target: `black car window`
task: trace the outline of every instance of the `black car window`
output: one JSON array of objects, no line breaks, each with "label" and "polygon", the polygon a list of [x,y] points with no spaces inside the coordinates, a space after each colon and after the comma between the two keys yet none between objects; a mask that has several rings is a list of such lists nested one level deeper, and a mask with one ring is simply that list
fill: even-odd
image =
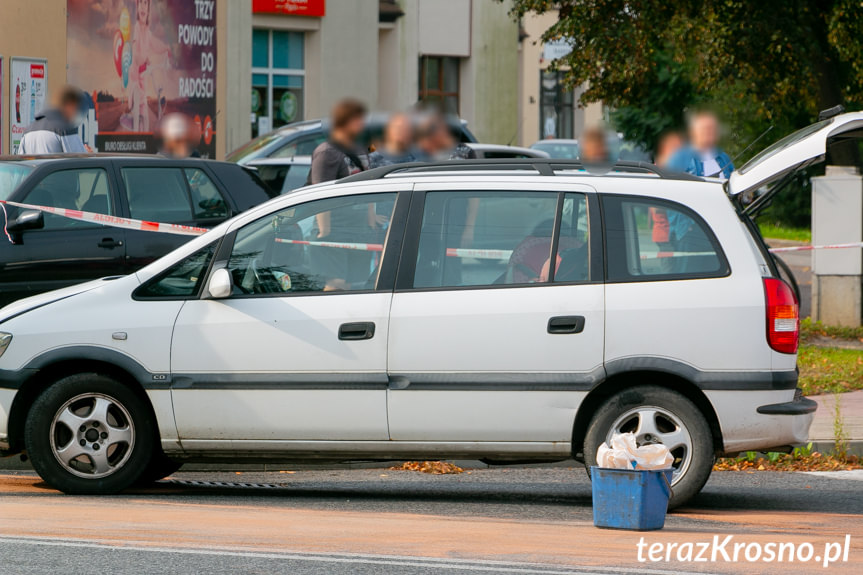
[{"label": "black car window", "polygon": [[[23,199],[23,203],[60,208],[70,209],[109,215],[114,214],[110,193],[107,172],[101,168],[88,168],[57,171],[49,174],[34,186]],[[44,229],[67,229],[93,226],[97,224],[46,213],[44,217]]]},{"label": "black car window", "polygon": [[215,242],[181,261],[144,284],[134,294],[135,299],[165,299],[184,298],[196,296],[205,277],[207,269],[215,251]]},{"label": "black car window", "polygon": [[186,168],[185,172],[190,191],[196,220],[223,220],[229,217],[229,209],[218,189],[212,181],[203,170],[195,168]]},{"label": "black car window", "polygon": [[608,280],[614,282],[722,277],[728,273],[728,265],[723,253],[713,233],[704,221],[693,211],[677,203],[652,198],[617,196],[605,196],[603,200],[606,236]]},{"label": "black car window", "polygon": [[174,168],[135,167],[121,169],[131,217],[142,220],[166,223],[179,223],[190,222],[194,220],[186,177],[182,169]]}]

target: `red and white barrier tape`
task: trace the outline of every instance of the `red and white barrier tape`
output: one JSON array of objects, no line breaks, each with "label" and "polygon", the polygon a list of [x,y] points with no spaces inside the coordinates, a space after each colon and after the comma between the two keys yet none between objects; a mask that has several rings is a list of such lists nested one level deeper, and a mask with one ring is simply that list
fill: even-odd
[{"label": "red and white barrier tape", "polygon": [[[0,205],[6,204],[24,209],[37,210],[75,220],[96,223],[112,227],[134,230],[196,236],[201,235],[209,231],[208,229],[178,224],[162,223],[126,218],[103,214],[70,209],[36,205],[0,200]],[[13,241],[7,230],[6,234],[10,242]],[[3,210],[5,217],[6,213],[4,205]],[[4,223],[4,232],[7,227]],[[8,222],[8,216],[5,221]]]},{"label": "red and white barrier tape", "polygon": [[375,252],[383,252],[383,244],[353,243],[349,243],[318,241],[295,240],[279,238],[275,238],[275,242],[278,243],[309,246],[334,248]]},{"label": "red and white barrier tape", "polygon": [[[209,229],[178,224],[154,222],[70,209],[21,203],[7,200],[0,200],[0,208],[4,216],[3,231],[9,241],[14,243],[8,229],[8,216],[5,205],[9,205],[25,209],[37,210],[75,220],[96,223],[107,226],[133,230],[196,236],[206,233]],[[376,252],[383,252],[383,244],[329,242],[296,240],[276,238],[276,242],[290,244],[327,247]],[[473,249],[468,248],[447,248],[446,256],[453,257],[502,260],[507,259],[512,255],[513,250]],[[779,253],[828,249],[844,249],[863,248],[863,242],[853,242],[840,244],[797,246],[774,248],[768,249],[772,253]],[[714,252],[644,252],[641,259],[709,255]]]},{"label": "red and white barrier tape", "polygon": [[814,246],[811,245],[807,246],[797,246],[774,248],[768,249],[772,253],[778,253],[802,251],[809,251],[821,249],[838,249],[859,248],[863,248],[863,242],[854,242],[852,243],[837,244]]}]

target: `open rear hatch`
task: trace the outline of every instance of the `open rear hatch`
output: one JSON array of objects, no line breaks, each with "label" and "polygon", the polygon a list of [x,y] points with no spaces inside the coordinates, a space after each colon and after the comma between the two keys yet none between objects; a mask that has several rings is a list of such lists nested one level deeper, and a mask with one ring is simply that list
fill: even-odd
[{"label": "open rear hatch", "polygon": [[767,192],[758,196],[744,211],[752,217],[769,203],[770,199],[790,181],[798,171],[824,161],[829,146],[843,141],[863,139],[863,112],[843,113],[823,120],[801,129],[778,141],[761,152],[740,168],[732,173],[726,185],[727,192],[733,199],[740,199],[745,194],[773,184]]}]

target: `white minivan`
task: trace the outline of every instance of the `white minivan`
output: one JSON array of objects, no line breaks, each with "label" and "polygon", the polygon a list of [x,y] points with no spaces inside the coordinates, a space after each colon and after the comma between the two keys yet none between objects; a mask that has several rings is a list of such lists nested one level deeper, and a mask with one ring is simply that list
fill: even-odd
[{"label": "white minivan", "polygon": [[6,455],[25,451],[46,483],[68,493],[109,493],[166,476],[188,461],[351,460],[474,458],[498,463],[576,459],[592,465],[598,446],[615,432],[635,432],[640,443],[664,443],[674,455],[674,506],[701,490],[717,456],[748,450],[777,450],[805,442],[816,405],[797,391],[798,305],[737,198],[824,156],[829,141],[863,127],[863,114],[844,114],[788,136],[734,174],[727,184],[668,173],[646,164],[620,164],[600,176],[574,162],[540,159],[392,166],[282,196],[225,223],[133,275],[97,281],[16,302],[0,311],[0,448]]}]

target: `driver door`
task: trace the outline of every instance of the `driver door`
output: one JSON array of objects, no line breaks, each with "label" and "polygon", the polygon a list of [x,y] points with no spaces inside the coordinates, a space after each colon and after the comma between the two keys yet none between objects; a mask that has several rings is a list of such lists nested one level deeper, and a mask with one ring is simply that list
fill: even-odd
[{"label": "driver door", "polygon": [[177,318],[172,347],[173,398],[177,428],[185,449],[194,452],[195,447],[256,450],[273,449],[273,441],[316,441],[315,450],[327,449],[320,441],[388,440],[386,404],[388,318],[392,291],[378,285],[396,192],[316,200],[271,213],[229,234],[224,241],[233,243],[229,258],[214,265],[227,267],[234,282],[233,295],[222,300],[206,299],[187,302]]}]

